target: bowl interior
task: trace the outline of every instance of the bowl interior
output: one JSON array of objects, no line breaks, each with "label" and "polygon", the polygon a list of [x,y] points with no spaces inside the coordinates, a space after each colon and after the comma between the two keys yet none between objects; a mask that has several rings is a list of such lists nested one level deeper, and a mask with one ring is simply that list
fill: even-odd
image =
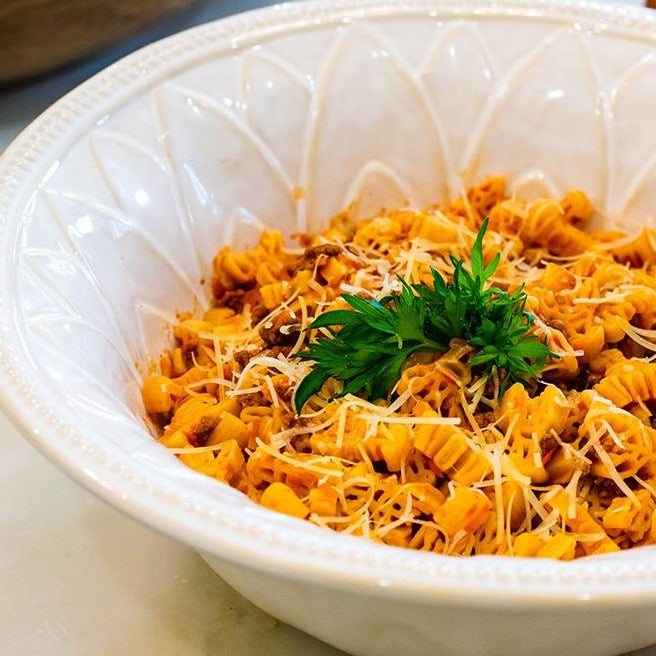
[{"label": "bowl interior", "polygon": [[[151,46],[99,76],[58,104],[19,140],[2,161],[3,279],[0,352],[8,407],[42,449],[83,482],[132,513],[208,551],[253,538],[275,541],[286,531],[306,545],[333,544],[339,555],[373,548],[318,534],[313,528],[257,508],[233,490],[189,471],[152,439],[138,393],[144,369],[168,342],[167,324],[178,310],[194,310],[206,304],[212,256],[224,242],[246,247],[263,227],[277,227],[286,235],[318,229],[349,203],[365,216],[384,206],[409,204],[420,207],[449,198],[487,174],[502,173],[523,196],[559,195],[572,186],[584,189],[604,213],[604,221],[630,225],[653,219],[656,202],[656,131],[648,129],[656,113],[653,23],[636,10],[610,9],[493,3],[461,4],[417,3],[398,5],[379,3],[289,6],[217,23]],[[403,554],[399,567],[431,568],[421,554]],[[218,526],[241,527],[241,538],[217,533]]]}]

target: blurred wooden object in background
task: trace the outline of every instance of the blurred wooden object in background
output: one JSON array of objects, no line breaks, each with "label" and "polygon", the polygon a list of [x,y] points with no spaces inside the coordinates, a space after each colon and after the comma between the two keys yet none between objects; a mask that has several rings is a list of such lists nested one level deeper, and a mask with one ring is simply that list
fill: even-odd
[{"label": "blurred wooden object in background", "polygon": [[169,13],[191,4],[195,0],[0,0],[0,84],[51,70],[111,44]]}]

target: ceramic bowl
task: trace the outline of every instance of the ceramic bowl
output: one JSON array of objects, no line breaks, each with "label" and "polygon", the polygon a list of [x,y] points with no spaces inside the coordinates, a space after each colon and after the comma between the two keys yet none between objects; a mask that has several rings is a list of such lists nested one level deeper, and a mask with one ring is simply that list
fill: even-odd
[{"label": "ceramic bowl", "polygon": [[287,233],[316,229],[351,201],[365,214],[382,205],[408,203],[419,206],[442,200],[487,174],[502,172],[524,194],[559,194],[572,185],[584,189],[610,220],[634,224],[653,219],[656,205],[656,18],[641,9],[582,2],[559,4],[505,0],[338,1],[282,5],[209,24],[145,48],[93,78],[52,107],[20,136],[0,160],[0,381],[3,406],[27,437],[69,475],[126,513],[196,548],[222,577],[262,609],[346,651],[363,656],[614,654],[656,642],[656,549],[646,548],[569,563],[496,557],[454,558],[398,549],[332,533],[257,506],[236,491],[185,468],[153,439],[138,392],[145,363],[167,343],[166,324],[176,312],[205,303],[212,255],[223,242],[246,245],[262,226],[275,226]]}]

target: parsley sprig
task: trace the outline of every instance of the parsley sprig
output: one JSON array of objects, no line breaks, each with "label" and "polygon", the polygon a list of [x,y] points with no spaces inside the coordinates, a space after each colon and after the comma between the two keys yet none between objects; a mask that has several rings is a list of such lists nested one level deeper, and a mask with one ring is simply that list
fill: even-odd
[{"label": "parsley sprig", "polygon": [[454,269],[452,282],[448,283],[436,269],[432,268],[433,288],[424,284],[410,285],[400,277],[401,289],[379,300],[365,299],[349,294],[341,295],[351,308],[324,312],[312,322],[311,329],[327,328],[332,336],[314,340],[297,356],[315,362],[313,369],[300,383],[295,393],[295,407],[299,413],[309,398],[321,390],[327,380],[332,377],[344,383],[339,395],[359,394],[373,401],[388,395],[400,377],[406,360],[416,352],[446,352],[452,339],[463,339],[479,349],[469,362],[482,376],[496,370],[500,373],[500,397],[514,381],[527,386],[538,377],[548,357],[559,357],[529,332],[533,322],[533,315],[525,309],[527,297],[523,287],[511,293],[487,284],[500,264],[500,253],[488,264],[484,264],[482,244],[488,222],[486,218],[475,240],[470,259],[471,272],[466,269],[463,260],[450,256]]}]

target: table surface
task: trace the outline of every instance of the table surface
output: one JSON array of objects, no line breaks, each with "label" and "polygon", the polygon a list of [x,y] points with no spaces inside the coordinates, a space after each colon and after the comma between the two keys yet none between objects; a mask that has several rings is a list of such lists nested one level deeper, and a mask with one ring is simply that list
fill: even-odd
[{"label": "table surface", "polygon": [[[264,614],[230,588],[215,575],[194,551],[129,519],[68,480],[27,443],[0,412],[0,554],[0,653],[4,656],[113,656],[119,653],[128,656],[207,656],[286,656],[293,653],[308,656],[341,656],[339,652]],[[138,47],[173,32],[210,20],[271,3],[254,0],[207,0],[100,55],[46,77],[0,91],[0,153],[23,128],[57,98],[105,66]],[[641,656],[656,656],[656,646],[634,653]]]}]

